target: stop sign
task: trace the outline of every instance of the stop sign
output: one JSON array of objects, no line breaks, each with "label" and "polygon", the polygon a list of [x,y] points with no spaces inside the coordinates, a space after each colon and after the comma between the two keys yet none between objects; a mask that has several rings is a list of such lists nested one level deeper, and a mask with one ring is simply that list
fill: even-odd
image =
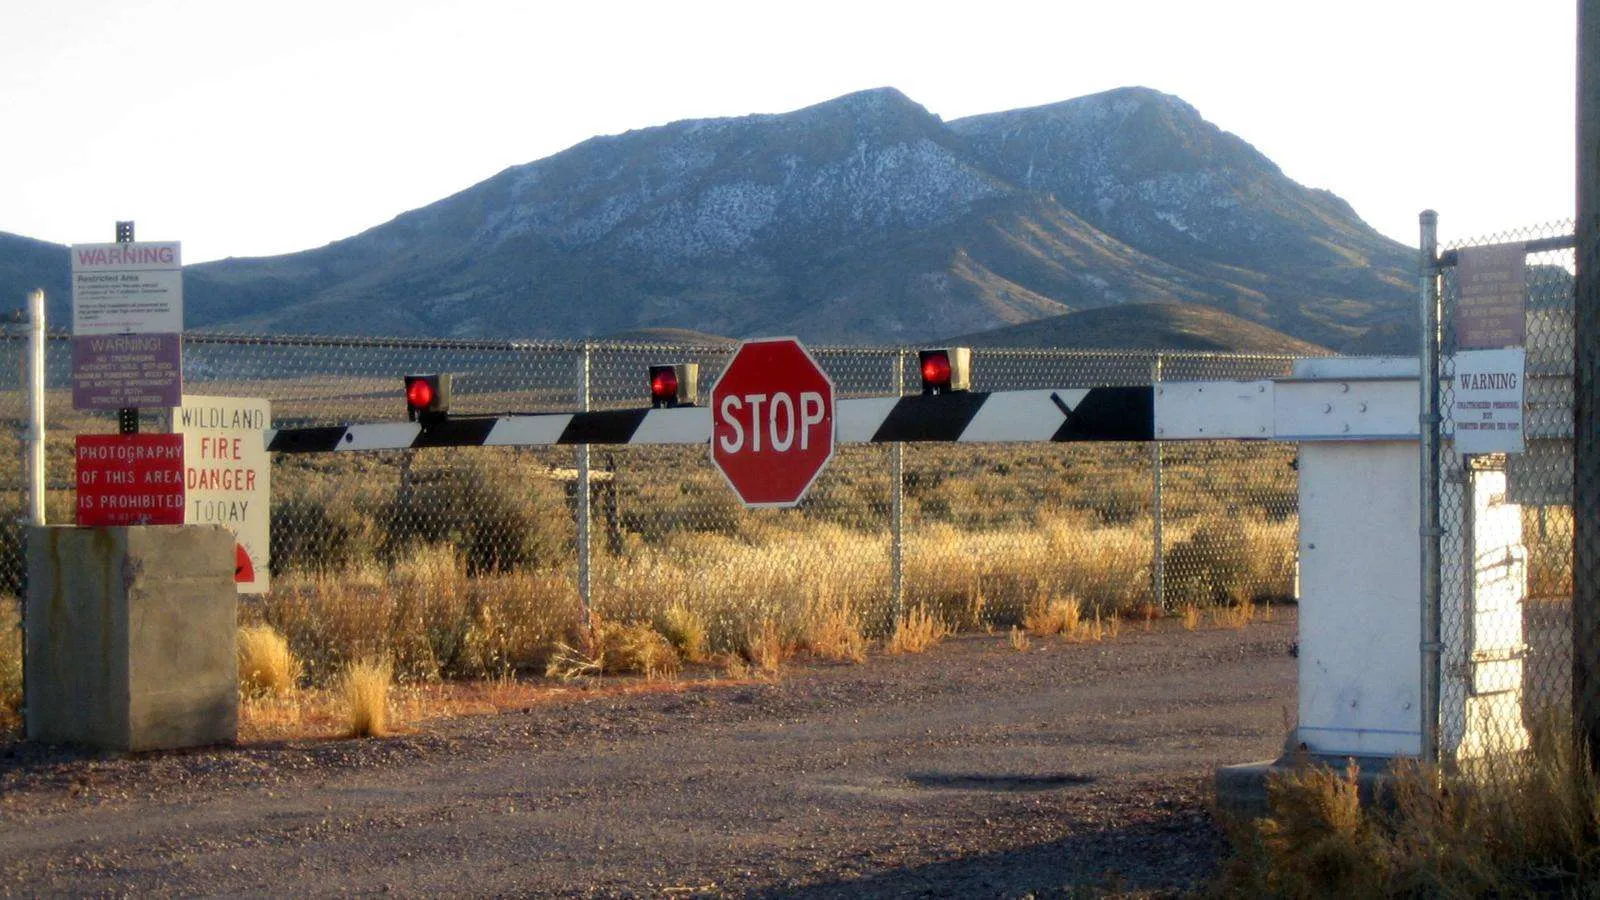
[{"label": "stop sign", "polygon": [[711,458],[747,507],[791,507],[797,504],[834,453],[834,395],[832,383],[808,352],[794,338],[753,340],[742,343],[710,393],[712,415]]}]

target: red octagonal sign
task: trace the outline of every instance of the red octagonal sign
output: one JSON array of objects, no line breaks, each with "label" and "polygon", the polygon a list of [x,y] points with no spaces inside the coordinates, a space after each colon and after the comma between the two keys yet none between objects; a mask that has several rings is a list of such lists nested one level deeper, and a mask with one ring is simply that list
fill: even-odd
[{"label": "red octagonal sign", "polygon": [[711,458],[747,507],[792,507],[798,503],[834,454],[834,393],[831,381],[805,349],[793,338],[747,341],[740,346],[710,393],[712,415]]}]

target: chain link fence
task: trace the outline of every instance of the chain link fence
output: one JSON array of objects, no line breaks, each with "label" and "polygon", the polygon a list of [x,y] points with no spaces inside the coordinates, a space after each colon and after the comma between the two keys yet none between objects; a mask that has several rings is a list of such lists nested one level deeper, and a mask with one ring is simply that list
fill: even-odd
[{"label": "chain link fence", "polygon": [[[1573,485],[1574,245],[1571,221],[1501,233],[1442,249],[1433,262],[1439,301],[1438,357],[1439,393],[1437,504],[1439,545],[1437,617],[1441,650],[1437,666],[1438,752],[1442,758],[1459,762],[1527,748],[1532,730],[1552,716],[1564,717],[1571,704],[1573,628]],[[1484,385],[1510,385],[1485,375],[1504,361],[1505,349],[1522,350],[1520,417],[1484,391]],[[1461,452],[1458,443],[1487,440],[1490,424],[1499,440],[1521,431],[1523,448],[1506,452]],[[1511,322],[1503,311],[1519,294],[1496,289],[1496,282],[1525,290],[1525,307]],[[1521,421],[1516,430],[1500,423]]]},{"label": "chain link fence", "polygon": [[[745,652],[758,640],[822,649],[849,634],[881,639],[912,609],[936,615],[955,628],[1006,629],[1060,600],[1074,600],[1089,614],[1292,598],[1297,519],[1293,445],[1218,441],[1180,444],[845,445],[794,510],[745,510],[701,448],[654,446],[442,449],[278,456],[272,461],[272,591],[243,601],[243,615],[278,627],[317,675],[356,657],[386,654],[403,677],[422,679],[542,669],[560,644],[575,641],[587,608],[606,622],[648,622],[687,658]],[[455,372],[452,414],[482,414],[638,407],[648,403],[647,366],[697,361],[703,399],[735,349],[727,343],[563,343],[427,341],[190,334],[183,345],[188,393],[267,398],[277,427],[400,420],[404,413],[402,374]],[[977,349],[973,390],[1141,385],[1158,380],[1253,379],[1289,374],[1289,357]],[[0,519],[0,590],[15,598],[23,589],[21,436],[27,417],[22,377],[26,338],[13,332],[0,341],[0,460]],[[115,431],[114,419],[71,409],[69,343],[59,334],[47,342],[49,521],[72,521],[71,448],[75,433]],[[813,348],[841,398],[895,395],[917,389],[916,352],[903,348]]]}]

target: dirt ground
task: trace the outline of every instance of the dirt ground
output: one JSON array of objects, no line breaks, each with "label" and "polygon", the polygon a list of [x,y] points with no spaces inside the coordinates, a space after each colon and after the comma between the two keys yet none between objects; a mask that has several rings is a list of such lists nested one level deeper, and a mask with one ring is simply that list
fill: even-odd
[{"label": "dirt ground", "polygon": [[1294,614],[1279,607],[1273,620],[1237,630],[1128,625],[1115,641],[1082,645],[1035,638],[1030,651],[1016,652],[1002,635],[960,636],[922,655],[875,656],[865,665],[798,664],[770,683],[681,684],[677,689],[584,695],[511,713],[428,722],[406,735],[378,740],[305,741],[144,755],[87,755],[17,743],[0,743],[0,891],[9,894],[254,894],[544,895],[987,896],[1049,895],[1087,889],[1160,895],[1196,888],[1212,873],[1225,846],[1204,805],[1212,767],[1276,756],[1295,707]]}]

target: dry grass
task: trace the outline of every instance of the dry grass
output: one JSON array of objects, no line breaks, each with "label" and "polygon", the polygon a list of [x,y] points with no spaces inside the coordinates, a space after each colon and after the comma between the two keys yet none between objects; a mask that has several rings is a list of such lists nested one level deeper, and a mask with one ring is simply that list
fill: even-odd
[{"label": "dry grass", "polygon": [[1212,620],[1219,627],[1236,630],[1242,629],[1251,623],[1255,617],[1255,605],[1248,602],[1238,602],[1217,607],[1212,610]]},{"label": "dry grass", "polygon": [[784,662],[794,654],[795,643],[786,639],[777,621],[773,619],[763,619],[746,633],[740,654],[745,661],[763,675],[769,677],[778,675]]},{"label": "dry grass", "polygon": [[885,651],[890,654],[921,653],[935,646],[951,633],[949,628],[941,618],[919,607],[914,607],[898,620],[895,628],[885,645]]},{"label": "dry grass", "polygon": [[1031,643],[1029,637],[1028,632],[1019,627],[1013,626],[1009,633],[1009,643],[1012,649],[1021,652],[1028,652],[1031,648]]},{"label": "dry grass", "polygon": [[1025,612],[1022,627],[1030,635],[1044,637],[1073,632],[1081,626],[1082,606],[1074,595],[1061,596],[1050,594],[1038,598]]},{"label": "dry grass", "polygon": [[667,638],[645,622],[625,623],[607,620],[595,614],[576,648],[560,642],[546,669],[545,676],[566,680],[582,677],[623,674],[642,675],[648,680],[670,677],[679,671],[681,663],[677,652]]},{"label": "dry grass", "polygon": [[267,695],[284,696],[291,693],[298,687],[303,667],[291,651],[285,638],[269,625],[247,625],[238,629],[237,636],[238,669],[241,689],[245,695]]},{"label": "dry grass", "polygon": [[800,647],[821,658],[862,664],[867,659],[868,641],[864,634],[859,617],[846,603],[821,599],[809,602],[802,617]]},{"label": "dry grass", "polygon": [[12,730],[20,725],[20,710],[23,699],[23,636],[21,628],[20,604],[13,598],[0,595],[0,731]]},{"label": "dry grass", "polygon": [[1324,766],[1308,766],[1269,782],[1270,816],[1232,829],[1236,855],[1219,886],[1221,893],[1299,897],[1334,896],[1594,896],[1600,873],[1600,778],[1581,755],[1568,727],[1547,720],[1536,731],[1533,751],[1451,775],[1414,763],[1398,765],[1390,803],[1364,807],[1359,801],[1355,771],[1336,772]]},{"label": "dry grass", "polygon": [[1188,631],[1194,631],[1198,629],[1201,619],[1201,615],[1199,607],[1192,604],[1186,604],[1182,606],[1180,613],[1183,628]]},{"label": "dry grass", "polygon": [[339,693],[343,703],[345,733],[352,737],[382,737],[390,732],[389,690],[392,679],[392,669],[387,661],[359,660],[348,665],[342,674],[339,684]]}]

